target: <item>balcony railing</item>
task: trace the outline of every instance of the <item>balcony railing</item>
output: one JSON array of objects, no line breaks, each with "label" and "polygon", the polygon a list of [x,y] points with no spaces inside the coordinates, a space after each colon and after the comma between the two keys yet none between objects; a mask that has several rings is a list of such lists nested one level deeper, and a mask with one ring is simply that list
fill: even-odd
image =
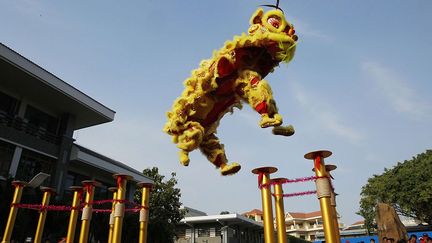
[{"label": "balcony railing", "polygon": [[37,138],[53,144],[58,145],[60,142],[60,137],[53,133],[46,131],[44,128],[33,125],[29,123],[23,119],[19,117],[13,117],[9,115],[2,111],[0,111],[0,126],[13,128],[14,129],[19,132],[20,132],[33,136]]},{"label": "balcony railing", "polygon": [[311,231],[322,230],[324,226],[320,225],[313,224],[312,226],[296,225],[288,225],[287,228],[288,231]]}]

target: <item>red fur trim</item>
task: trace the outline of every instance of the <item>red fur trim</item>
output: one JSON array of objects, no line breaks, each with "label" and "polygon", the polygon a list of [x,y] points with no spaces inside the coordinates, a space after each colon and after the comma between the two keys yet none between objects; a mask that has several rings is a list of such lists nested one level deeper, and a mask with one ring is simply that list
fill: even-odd
[{"label": "red fur trim", "polygon": [[260,103],[255,107],[255,109],[259,114],[263,114],[268,113],[268,109],[267,105],[265,101],[264,101]]},{"label": "red fur trim", "polygon": [[234,91],[234,84],[237,77],[236,75],[230,75],[230,76],[220,79],[222,78],[219,78],[217,79],[218,87],[215,92],[217,96],[218,95],[222,96],[231,95]]},{"label": "red fur trim", "polygon": [[223,57],[218,61],[217,68],[219,77],[224,77],[230,74],[234,71],[234,67],[233,66],[227,58]]},{"label": "red fur trim", "polygon": [[251,85],[253,86],[257,85],[260,81],[261,80],[257,77],[253,77],[250,81]]}]

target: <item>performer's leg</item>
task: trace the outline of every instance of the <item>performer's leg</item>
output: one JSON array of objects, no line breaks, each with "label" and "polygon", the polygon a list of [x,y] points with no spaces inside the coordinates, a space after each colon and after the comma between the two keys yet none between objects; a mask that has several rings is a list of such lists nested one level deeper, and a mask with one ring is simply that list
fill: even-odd
[{"label": "performer's leg", "polygon": [[228,164],[225,152],[224,147],[220,142],[218,138],[213,133],[204,137],[202,142],[200,146],[200,149],[203,154],[207,156],[208,160],[216,166],[216,168],[220,168],[221,174],[224,175],[229,175],[234,174],[239,171],[241,167],[238,163],[234,163]]},{"label": "performer's leg", "polygon": [[177,146],[180,150],[179,154],[179,158],[182,165],[187,166],[189,165],[189,152],[193,151],[193,150],[197,149],[202,142],[203,139],[204,129],[198,122],[190,121],[186,124],[187,129],[185,130],[180,134],[176,137]]},{"label": "performer's leg", "polygon": [[245,70],[239,73],[239,77],[236,81],[237,89],[237,94],[250,104],[250,106],[256,110],[261,116],[261,120],[259,123],[262,128],[265,128],[270,126],[274,126],[273,133],[276,135],[290,136],[294,134],[294,129],[292,125],[286,126],[281,126],[283,121],[282,116],[278,113],[278,109],[275,102],[272,92],[271,88],[267,81],[261,79],[260,74],[254,71],[249,70]]}]

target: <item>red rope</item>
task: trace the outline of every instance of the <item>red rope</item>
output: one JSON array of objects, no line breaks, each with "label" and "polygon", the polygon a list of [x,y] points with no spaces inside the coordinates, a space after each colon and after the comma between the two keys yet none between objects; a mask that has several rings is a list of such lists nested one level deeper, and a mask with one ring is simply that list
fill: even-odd
[{"label": "red rope", "polygon": [[45,206],[37,204],[12,204],[12,206],[19,208],[29,209],[33,210],[44,211],[70,211],[74,208],[70,206],[65,206],[51,205]]},{"label": "red rope", "polygon": [[92,212],[97,213],[110,213],[113,211],[110,209],[100,209],[92,208]]},{"label": "red rope", "polygon": [[[20,204],[14,203],[16,204],[11,204],[11,207],[21,208],[42,211],[70,211],[74,209],[77,209],[82,210],[82,209],[86,204],[82,203],[79,207],[66,206],[60,205],[51,205],[45,206],[38,204]],[[124,210],[127,212],[131,212],[136,213],[140,211],[142,209],[149,209],[149,207],[143,206],[139,204],[125,200],[101,200],[97,201],[94,201],[90,203],[87,204],[89,205],[99,205],[109,203],[117,202],[124,203],[130,205],[132,205],[132,208],[128,208]],[[105,209],[93,208],[92,211],[96,213],[111,213],[112,209]]]},{"label": "red rope", "polygon": [[273,194],[271,195],[275,196],[290,197],[303,196],[307,195],[316,194],[316,191],[307,191],[303,192],[292,193],[286,194]]},{"label": "red rope", "polygon": [[273,185],[292,183],[296,183],[310,181],[315,180],[321,178],[329,178],[330,185],[333,191],[334,191],[334,187],[331,179],[327,176],[318,176],[320,177],[314,176],[310,176],[312,177],[306,177],[293,179],[289,179],[281,180],[277,182],[271,181],[268,183],[263,184],[259,184],[259,188],[261,189],[263,188],[267,188]]},{"label": "red rope", "polygon": [[308,181],[315,180],[320,177],[312,176],[311,177],[307,177],[292,179],[288,179],[282,180],[277,182],[271,181],[268,183],[262,184],[260,185],[260,189],[269,187],[273,185],[281,184],[294,183],[304,182]]}]

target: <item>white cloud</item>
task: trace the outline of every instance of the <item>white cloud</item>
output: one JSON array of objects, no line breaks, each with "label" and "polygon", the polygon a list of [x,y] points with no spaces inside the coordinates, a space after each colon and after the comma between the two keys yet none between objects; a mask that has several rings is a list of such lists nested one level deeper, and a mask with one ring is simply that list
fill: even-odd
[{"label": "white cloud", "polygon": [[[300,104],[304,109],[306,111],[314,115],[315,118],[318,119],[320,124],[325,126],[328,129],[338,135],[347,139],[352,142],[357,142],[363,139],[365,137],[354,129],[344,124],[341,120],[342,120],[334,110],[322,99],[318,102],[310,102],[303,90],[298,83],[293,83],[293,90],[295,97]],[[317,96],[311,95],[315,97]]]},{"label": "white cloud", "polygon": [[415,119],[423,119],[431,116],[432,112],[431,105],[420,100],[414,89],[409,86],[407,81],[400,77],[392,70],[383,66],[380,64],[372,62],[363,62],[362,67],[363,71],[370,77],[382,95],[393,108],[396,111],[400,113],[406,114]]}]

